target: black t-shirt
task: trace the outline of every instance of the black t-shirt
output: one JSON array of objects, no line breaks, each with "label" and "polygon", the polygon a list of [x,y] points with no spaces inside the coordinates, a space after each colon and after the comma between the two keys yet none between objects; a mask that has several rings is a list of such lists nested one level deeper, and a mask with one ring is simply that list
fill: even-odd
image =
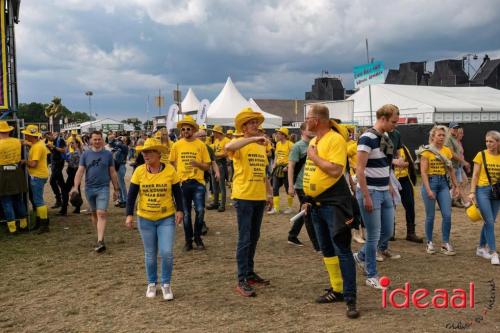
[{"label": "black t-shirt", "polygon": [[53,144],[54,148],[50,149],[51,151],[51,157],[52,161],[60,161],[65,159],[65,152],[60,152],[55,149],[56,147],[59,148],[64,148],[66,147],[66,143],[64,139],[60,136],[53,141]]}]

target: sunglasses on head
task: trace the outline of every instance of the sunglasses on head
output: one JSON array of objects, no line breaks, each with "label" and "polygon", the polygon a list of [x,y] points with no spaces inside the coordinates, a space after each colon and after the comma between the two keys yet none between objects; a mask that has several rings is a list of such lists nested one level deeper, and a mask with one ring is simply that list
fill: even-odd
[{"label": "sunglasses on head", "polygon": [[191,131],[191,127],[183,128],[185,127],[181,128],[181,131]]}]

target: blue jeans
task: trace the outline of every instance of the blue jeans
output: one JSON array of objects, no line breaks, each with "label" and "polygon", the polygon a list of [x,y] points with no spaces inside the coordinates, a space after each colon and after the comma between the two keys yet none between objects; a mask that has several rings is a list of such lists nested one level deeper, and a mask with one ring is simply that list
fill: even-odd
[{"label": "blue jeans", "polygon": [[12,195],[0,196],[0,203],[2,207],[5,220],[9,222],[14,220],[17,218],[25,218],[27,215],[27,211],[24,202],[22,193]]},{"label": "blue jeans", "polygon": [[157,259],[158,253],[161,258],[161,284],[170,284],[173,267],[173,249],[175,238],[175,231],[176,227],[174,214],[170,216],[159,220],[153,221],[138,216],[138,226],[144,247],[146,272],[148,283],[157,283]]},{"label": "blue jeans", "polygon": [[36,207],[40,207],[45,205],[44,198],[44,188],[46,181],[47,183],[47,178],[42,178],[34,177],[30,176],[30,184],[32,192],[33,200],[33,205]]},{"label": "blue jeans", "polygon": [[356,299],[356,273],[355,264],[351,248],[351,234],[350,229],[337,235],[333,236],[334,224],[333,218],[335,215],[336,206],[319,206],[312,209],[312,222],[324,257],[329,257],[338,256],[343,282],[343,292],[346,302]]},{"label": "blue jeans", "polygon": [[[201,235],[204,218],[205,200],[206,190],[205,186],[194,180],[189,180],[182,183],[183,202],[184,210],[184,218],[183,223],[186,242],[192,242],[194,236],[194,240],[201,240]],[[192,204],[194,203],[195,216],[194,227],[194,235],[193,232],[193,228],[191,214]]]},{"label": "blue jeans", "polygon": [[373,206],[372,212],[367,212],[364,207],[364,201],[362,192],[358,189],[356,195],[366,230],[366,242],[359,252],[359,258],[365,262],[365,267],[368,278],[378,276],[376,260],[376,256],[377,248],[384,250],[383,246],[387,244],[393,233],[394,223],[394,205],[392,197],[388,190],[384,191],[370,190],[369,191]]},{"label": "blue jeans", "polygon": [[476,187],[476,201],[482,215],[484,222],[481,232],[479,245],[483,247],[487,244],[491,252],[492,251],[496,251],[496,244],[495,237],[494,224],[500,208],[500,200],[493,200],[490,196],[491,190],[491,186]]},{"label": "blue jeans", "polygon": [[86,187],[85,190],[87,200],[92,212],[94,212],[97,210],[101,210],[106,211],[108,207],[109,199],[109,186],[105,186],[98,188],[92,188]]},{"label": "blue jeans", "polygon": [[127,195],[127,191],[125,182],[126,164],[121,164],[119,168],[117,173],[119,186],[120,191],[119,196],[119,202],[122,203],[126,203]]},{"label": "blue jeans", "polygon": [[258,241],[260,236],[260,230],[266,202],[264,201],[257,201],[236,199],[234,206],[236,208],[238,227],[238,239],[236,255],[238,274],[238,280],[240,281],[246,278],[254,272],[254,258]]},{"label": "blue jeans", "polygon": [[[443,243],[448,243],[451,229],[451,199],[449,186],[445,176],[429,176],[429,185],[437,200],[442,216],[442,239]],[[422,185],[421,193],[425,208],[426,217],[425,224],[425,230],[427,241],[432,241],[433,237],[433,231],[435,215],[435,204],[436,200],[429,199],[425,187]]]}]

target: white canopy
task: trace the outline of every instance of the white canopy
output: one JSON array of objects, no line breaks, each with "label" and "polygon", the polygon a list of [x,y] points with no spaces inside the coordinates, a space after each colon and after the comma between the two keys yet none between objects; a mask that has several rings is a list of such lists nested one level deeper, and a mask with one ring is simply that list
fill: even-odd
[{"label": "white canopy", "polygon": [[256,111],[261,112],[264,116],[265,120],[263,124],[263,128],[278,128],[282,126],[282,118],[278,116],[262,111],[255,102],[252,103],[248,101],[242,96],[233,83],[230,77],[228,77],[226,84],[219,94],[211,104],[208,110],[207,117],[207,125],[213,125],[218,124],[224,126],[234,127],[234,122],[237,114],[245,107],[250,107]]},{"label": "white canopy", "polygon": [[[500,112],[500,90],[487,87],[448,87],[379,84],[371,86],[372,106],[372,116],[375,117],[376,110],[385,104],[389,103],[398,106],[402,117],[417,117],[419,123],[431,123],[435,121],[465,121],[498,120],[497,117]],[[368,125],[370,113],[369,87],[364,87],[347,99],[354,101],[354,118],[364,125]],[[434,117],[434,113],[440,113],[447,116]]]},{"label": "white canopy", "polygon": [[106,132],[110,130],[119,131],[123,130],[124,131],[135,131],[134,126],[127,124],[121,122],[110,118],[100,119],[79,123],[68,124],[63,128],[65,131],[74,129],[78,130],[82,133],[88,133],[92,130],[100,130]]},{"label": "white canopy", "polygon": [[181,107],[182,113],[186,113],[196,111],[198,111],[200,104],[200,102],[196,96],[191,88],[189,88],[187,93],[185,97],[181,103]]}]

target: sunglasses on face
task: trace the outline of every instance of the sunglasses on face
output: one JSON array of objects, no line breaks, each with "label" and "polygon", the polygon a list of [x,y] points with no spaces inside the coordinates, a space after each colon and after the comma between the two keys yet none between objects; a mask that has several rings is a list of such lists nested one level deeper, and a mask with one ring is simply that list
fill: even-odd
[{"label": "sunglasses on face", "polygon": [[187,132],[191,131],[191,128],[190,127],[186,128],[181,128],[181,131],[189,131]]}]

